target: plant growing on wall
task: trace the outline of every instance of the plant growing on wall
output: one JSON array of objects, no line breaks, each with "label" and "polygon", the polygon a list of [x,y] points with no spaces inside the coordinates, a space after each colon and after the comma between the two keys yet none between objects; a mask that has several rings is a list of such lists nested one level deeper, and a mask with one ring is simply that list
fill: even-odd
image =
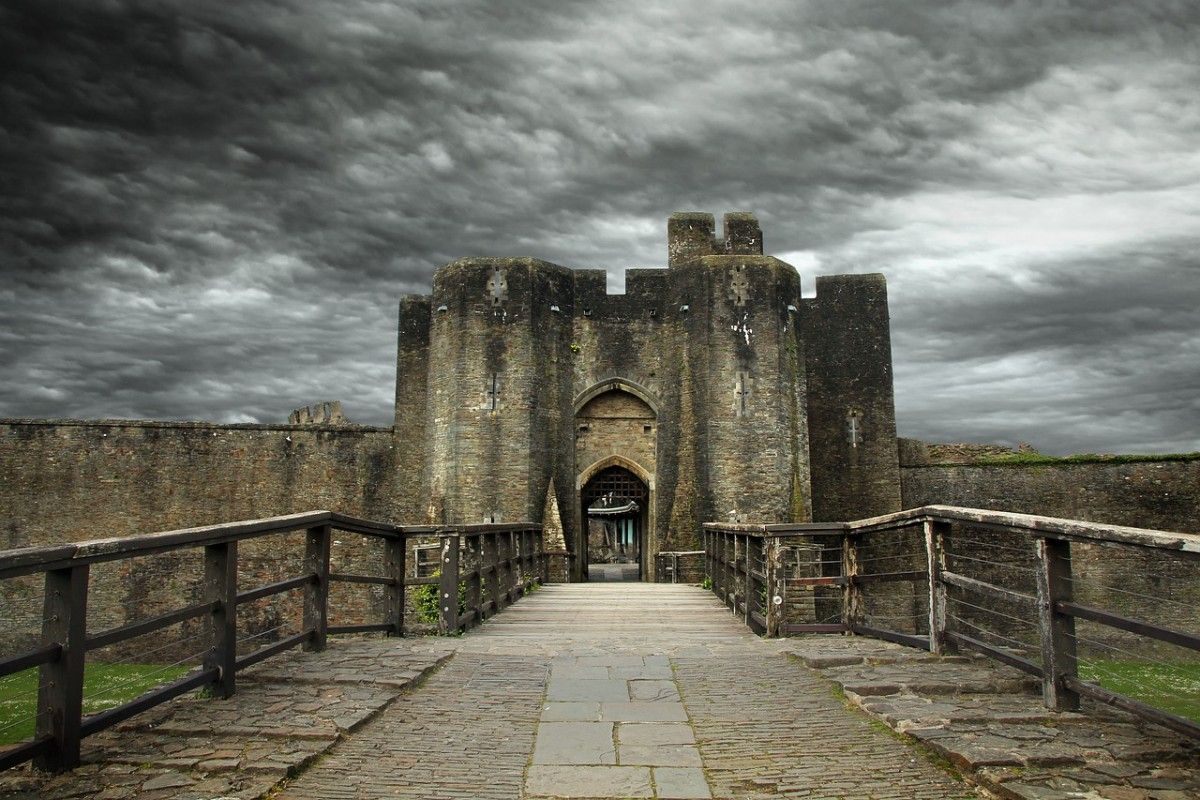
[{"label": "plant growing on wall", "polygon": [[[417,587],[414,592],[414,605],[418,618],[421,622],[435,624],[440,620],[440,584],[425,584]],[[458,607],[459,615],[465,614],[466,608],[466,581],[460,581],[458,587]],[[432,577],[440,577],[440,571],[436,571]],[[481,581],[481,593],[486,590]]]}]

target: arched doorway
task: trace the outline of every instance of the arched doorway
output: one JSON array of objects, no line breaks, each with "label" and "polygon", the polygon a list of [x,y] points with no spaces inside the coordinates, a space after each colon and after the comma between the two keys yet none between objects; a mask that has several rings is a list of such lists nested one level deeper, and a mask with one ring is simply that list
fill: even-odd
[{"label": "arched doorway", "polygon": [[641,580],[645,571],[650,488],[634,473],[622,466],[611,466],[596,472],[580,490],[584,537],[587,544],[587,579],[596,581]]}]

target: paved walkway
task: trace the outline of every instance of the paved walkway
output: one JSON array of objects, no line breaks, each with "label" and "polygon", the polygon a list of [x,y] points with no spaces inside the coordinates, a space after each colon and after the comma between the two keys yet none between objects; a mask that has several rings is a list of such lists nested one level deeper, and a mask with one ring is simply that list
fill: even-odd
[{"label": "paved walkway", "polygon": [[846,707],[820,676],[745,629],[709,594],[693,587],[638,584],[550,585],[458,640],[458,654],[414,692],[401,698],[291,782],[278,797],[290,800],[396,798],[839,798],[965,798],[973,793],[905,744]]},{"label": "paved walkway", "polygon": [[75,798],[93,800],[374,800],[378,798],[827,798],[966,798],[976,791],[943,771],[889,729],[901,730],[963,771],[972,785],[1006,800],[1181,800],[1200,797],[1200,750],[1194,742],[1110,709],[1087,707],[1080,714],[1047,713],[1027,676],[976,656],[942,657],[862,637],[814,636],[769,641],[754,636],[708,593],[693,587],[629,583],[547,586],[462,638],[334,639],[322,654],[290,651],[239,674],[239,692],[227,701],[184,696],[84,741],[84,766],[64,775],[47,775],[24,768],[0,773],[0,800]]}]

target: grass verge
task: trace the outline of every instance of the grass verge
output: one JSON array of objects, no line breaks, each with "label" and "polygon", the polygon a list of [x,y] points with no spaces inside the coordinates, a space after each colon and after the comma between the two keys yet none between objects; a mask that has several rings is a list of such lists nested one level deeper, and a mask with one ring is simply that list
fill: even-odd
[{"label": "grass verge", "polygon": [[1080,660],[1079,665],[1080,678],[1179,716],[1200,722],[1200,663],[1151,664],[1118,660],[1094,659]]},{"label": "grass verge", "polygon": [[[189,671],[189,667],[146,664],[106,664],[96,663],[87,665],[85,673],[83,711],[85,715],[107,710],[137,697],[158,686],[181,677]],[[34,733],[39,673],[37,669],[30,669],[0,679],[0,745],[17,743],[31,738]]]}]

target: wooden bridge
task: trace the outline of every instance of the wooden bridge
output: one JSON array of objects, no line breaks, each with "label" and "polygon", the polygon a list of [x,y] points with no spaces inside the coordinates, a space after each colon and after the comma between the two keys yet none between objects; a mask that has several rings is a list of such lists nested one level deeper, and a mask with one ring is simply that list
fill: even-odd
[{"label": "wooden bridge", "polygon": [[[0,660],[0,676],[38,673],[33,737],[0,752],[0,797],[193,798],[280,796],[284,798],[817,797],[894,798],[1179,798],[1200,796],[1197,728],[1187,695],[1196,660],[1174,660],[1156,645],[1195,654],[1198,537],[934,506],[855,524],[706,526],[704,562],[713,588],[655,584],[543,584],[549,564],[537,525],[430,527],[383,525],[325,512],[0,554],[0,579],[44,582],[38,645]],[[104,567],[182,552],[196,552],[195,578],[183,606],[104,629],[88,624],[89,597],[104,588]],[[191,623],[200,650],[151,692],[96,713],[85,713],[89,672],[148,652],[152,642]],[[1088,667],[1092,645],[1139,656],[1144,685],[1167,680],[1184,705],[1132,694]],[[1142,585],[1108,586],[1091,545],[1132,556],[1158,587],[1143,618],[1132,615]],[[406,560],[413,541],[435,547],[441,575],[414,576]],[[291,598],[295,615],[270,627],[248,612],[270,598]],[[414,603],[453,636],[399,636],[414,622]],[[246,589],[268,561],[300,571]]]}]

